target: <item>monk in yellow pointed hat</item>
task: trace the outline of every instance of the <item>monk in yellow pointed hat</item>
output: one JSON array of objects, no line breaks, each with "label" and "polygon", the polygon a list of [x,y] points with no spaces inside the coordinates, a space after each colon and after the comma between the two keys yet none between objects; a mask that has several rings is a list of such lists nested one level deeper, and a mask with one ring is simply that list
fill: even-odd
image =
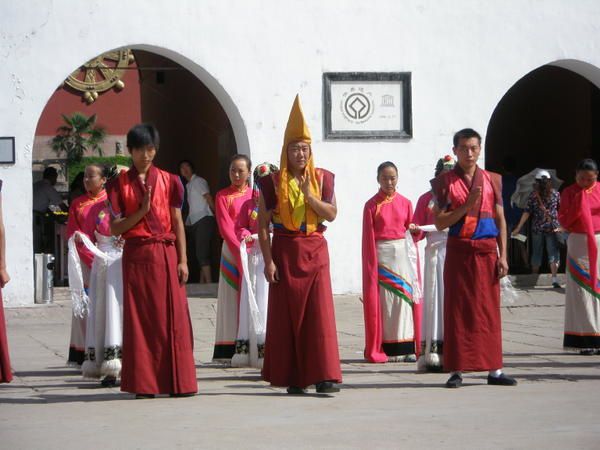
[{"label": "monk in yellow pointed hat", "polygon": [[[334,191],[334,175],[327,170],[315,168],[310,133],[304,117],[298,96],[296,96],[287,124],[281,155],[281,171],[260,179],[259,222],[259,240],[265,263],[265,275],[269,283],[269,306],[263,370],[263,378],[274,386],[288,387],[288,394],[304,394],[307,386],[316,385],[317,393],[330,393],[340,391],[335,384],[341,382],[341,377],[327,244],[323,234],[325,230],[324,221],[333,221],[337,214]],[[273,227],[273,239],[271,244],[269,233],[271,222]]]}]

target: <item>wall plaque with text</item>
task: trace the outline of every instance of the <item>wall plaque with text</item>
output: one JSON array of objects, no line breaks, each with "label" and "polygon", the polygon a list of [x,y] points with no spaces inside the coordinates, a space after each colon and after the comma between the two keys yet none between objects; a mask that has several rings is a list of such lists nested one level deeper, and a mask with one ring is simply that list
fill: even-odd
[{"label": "wall plaque with text", "polygon": [[341,73],[323,73],[324,121],[324,139],[404,139],[412,137],[411,89],[411,72],[351,72]]}]

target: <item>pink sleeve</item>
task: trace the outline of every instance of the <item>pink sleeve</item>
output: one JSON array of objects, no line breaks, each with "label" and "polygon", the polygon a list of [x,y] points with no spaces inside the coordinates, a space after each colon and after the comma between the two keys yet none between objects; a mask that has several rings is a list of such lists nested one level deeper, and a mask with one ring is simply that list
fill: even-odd
[{"label": "pink sleeve", "polygon": [[[413,222],[417,225],[428,225],[427,221],[429,200],[427,194],[423,194],[419,199],[413,216]],[[421,231],[417,234],[413,235],[414,241],[420,241],[425,237],[425,233]]]},{"label": "pink sleeve", "polygon": [[177,175],[171,174],[171,184],[169,204],[171,206],[169,207],[181,209],[183,204],[184,196],[184,190],[183,185],[180,179]]},{"label": "pink sleeve", "polygon": [[413,212],[411,200],[405,199],[406,205],[406,211],[405,228],[408,233],[409,227],[409,225],[412,223],[413,219]]},{"label": "pink sleeve", "polygon": [[371,362],[387,362],[387,357],[382,349],[382,334],[379,299],[378,272],[377,252],[375,246],[375,238],[373,224],[373,212],[371,206],[371,200],[365,204],[363,215],[362,254],[363,303],[364,320],[365,330],[365,346],[364,355],[367,360]]},{"label": "pink sleeve", "polygon": [[568,231],[572,231],[573,226],[581,219],[582,215],[581,213],[583,208],[583,191],[581,190],[576,194],[573,189],[568,188],[563,191],[558,214],[558,218],[560,225]]},{"label": "pink sleeve", "polygon": [[250,208],[254,205],[254,200],[250,199],[243,204],[235,224],[235,232],[237,240],[240,242],[248,236],[252,235],[250,228]]},{"label": "pink sleeve", "polygon": [[[77,207],[80,202],[76,198],[72,203],[69,209],[69,214],[67,224],[67,239],[70,239],[74,233],[78,231],[84,234],[93,241],[95,240],[84,231],[82,224],[79,223],[77,211]],[[76,246],[80,257],[83,263],[90,268],[91,268],[94,256],[82,243],[77,243]]]},{"label": "pink sleeve", "polygon": [[230,251],[239,259],[239,252],[240,242],[237,238],[235,231],[235,223],[229,214],[227,206],[227,196],[217,193],[215,208],[216,221],[222,238],[225,240]]}]

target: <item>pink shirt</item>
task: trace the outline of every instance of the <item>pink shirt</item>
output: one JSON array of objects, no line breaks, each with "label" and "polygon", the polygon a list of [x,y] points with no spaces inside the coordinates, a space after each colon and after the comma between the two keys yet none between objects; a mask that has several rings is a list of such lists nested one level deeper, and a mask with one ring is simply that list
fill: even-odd
[{"label": "pink shirt", "polygon": [[215,202],[215,210],[216,219],[220,234],[225,241],[230,251],[239,259],[240,240],[236,234],[236,223],[245,202],[252,199],[252,189],[246,186],[240,190],[233,185],[219,191],[216,195]]},{"label": "pink shirt", "polygon": [[[242,205],[236,221],[235,228],[236,238],[240,241],[253,234],[258,234],[258,207],[256,199],[252,198],[245,201]],[[249,242],[246,247],[250,249],[254,242]]]},{"label": "pink shirt", "polygon": [[[107,196],[106,191],[102,190],[95,198],[89,194],[85,194],[74,199],[69,210],[69,216],[67,224],[67,238],[69,238],[77,231],[86,235],[92,242],[96,241],[94,232],[97,231],[102,235],[110,236],[110,230],[109,215],[107,214],[108,208],[106,204]],[[83,244],[77,244],[78,251],[82,260],[87,266],[91,268],[94,256]]]},{"label": "pink shirt", "polygon": [[366,231],[372,230],[372,235],[375,241],[382,240],[391,240],[404,238],[406,231],[412,220],[413,214],[411,202],[403,196],[397,193],[388,198],[381,190],[365,204],[363,218],[363,238]]}]

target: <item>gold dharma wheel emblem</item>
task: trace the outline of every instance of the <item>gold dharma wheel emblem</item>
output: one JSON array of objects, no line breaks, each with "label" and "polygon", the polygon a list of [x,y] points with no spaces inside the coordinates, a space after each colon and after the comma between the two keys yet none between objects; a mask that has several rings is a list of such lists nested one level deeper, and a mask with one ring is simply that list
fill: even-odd
[{"label": "gold dharma wheel emblem", "polygon": [[123,89],[125,85],[121,79],[125,71],[130,64],[134,62],[134,58],[133,53],[129,50],[118,50],[105,53],[92,59],[68,76],[65,83],[72,88],[83,93],[83,97],[88,104],[92,103],[98,98],[99,94],[113,88],[119,91]]}]

